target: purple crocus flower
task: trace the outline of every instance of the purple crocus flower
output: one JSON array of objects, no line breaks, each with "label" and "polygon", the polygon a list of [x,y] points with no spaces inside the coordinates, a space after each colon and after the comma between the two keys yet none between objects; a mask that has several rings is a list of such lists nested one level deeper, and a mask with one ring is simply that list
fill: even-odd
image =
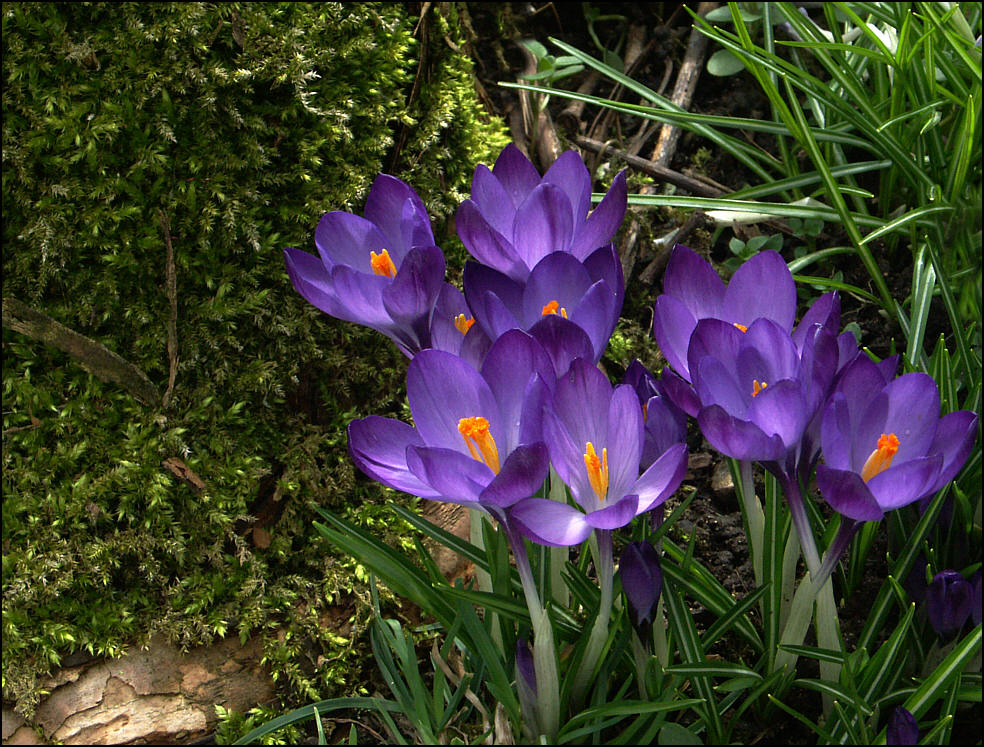
[{"label": "purple crocus flower", "polygon": [[622,383],[632,386],[638,397],[642,408],[645,427],[645,439],[641,461],[642,469],[647,468],[674,443],[687,442],[687,415],[675,405],[671,399],[667,397],[659,381],[637,360],[633,360],[627,368]]},{"label": "purple crocus flower", "polygon": [[886,745],[914,745],[918,743],[918,726],[913,714],[900,706],[895,708],[890,716],[886,729]]},{"label": "purple crocus flower", "polygon": [[687,383],[692,381],[688,358],[689,339],[701,319],[717,319],[734,325],[741,330],[747,329],[757,318],[770,319],[787,332],[792,331],[796,310],[796,292],[791,273],[781,255],[774,251],[762,251],[742,264],[726,286],[711,265],[686,246],[677,244],[672,251],[663,279],[663,294],[657,297],[654,306],[653,333],[671,368]]},{"label": "purple crocus flower", "polygon": [[726,455],[741,460],[758,461],[781,477],[792,478],[800,461],[803,435],[822,401],[837,366],[837,342],[828,330],[816,324],[801,353],[789,333],[773,320],[761,316],[743,332],[732,323],[711,318],[702,319],[695,328],[688,351],[688,366],[700,404],[697,420],[705,437],[712,446]]},{"label": "purple crocus flower", "polygon": [[821,439],[824,461],[817,469],[817,484],[826,501],[843,516],[858,522],[882,519],[886,511],[906,505],[934,493],[955,477],[969,455],[977,432],[978,416],[970,411],[957,411],[940,418],[940,399],[935,381],[924,373],[909,373],[886,383],[877,365],[863,356],[856,359],[842,375],[824,411],[821,429]]},{"label": "purple crocus flower", "polygon": [[541,437],[542,409],[555,375],[549,358],[533,337],[515,329],[500,337],[488,351],[480,372],[461,358],[450,353],[431,349],[419,352],[409,364],[406,389],[415,427],[396,420],[373,416],[349,424],[349,444],[352,457],[362,471],[391,488],[422,497],[481,508],[502,519],[504,508],[532,495],[541,488],[549,467],[548,454]]},{"label": "purple crocus flower", "polygon": [[627,602],[627,610],[630,622],[641,640],[645,643],[651,641],[649,633],[653,625],[662,588],[662,578],[658,553],[648,541],[630,542],[623,551],[619,561],[619,573]]},{"label": "purple crocus flower", "polygon": [[565,151],[542,177],[529,159],[511,143],[500,154],[491,172],[483,163],[476,167],[472,185],[472,196],[461,204],[456,216],[456,227],[463,244],[476,260],[522,283],[541,259],[553,252],[568,252],[581,261],[611,240],[622,221],[626,208],[627,190],[624,170],[616,176],[608,193],[595,210],[588,215],[591,205],[591,177],[583,161],[576,151]]},{"label": "purple crocus flower", "polygon": [[543,435],[555,470],[568,487],[581,510],[560,502],[537,498],[525,499],[511,508],[510,516],[527,537],[541,544],[559,546],[579,544],[595,529],[610,530],[626,525],[635,517],[663,503],[679,486],[686,471],[687,448],[685,443],[672,444],[640,477],[639,469],[644,439],[643,417],[635,391],[626,384],[613,388],[604,374],[588,361],[576,359],[558,384],[543,413]]},{"label": "purple crocus flower", "polygon": [[476,369],[480,368],[492,342],[480,326],[476,324],[462,292],[449,283],[444,283],[437,299],[431,321],[430,334],[431,348],[455,354],[467,361]]},{"label": "purple crocus flower", "polygon": [[972,614],[974,589],[971,584],[956,570],[943,570],[934,577],[928,588],[926,602],[928,618],[933,629],[944,639],[948,639],[957,634]]},{"label": "purple crocus flower", "polygon": [[404,354],[410,357],[430,345],[429,333],[433,308],[443,285],[445,262],[442,251],[435,244],[426,208],[414,190],[401,180],[381,173],[372,185],[366,204],[364,218],[336,210],[323,216],[314,235],[319,256],[289,247],[284,252],[288,273],[295,289],[307,300],[329,315],[376,329],[394,341]]},{"label": "purple crocus flower", "polygon": [[492,340],[510,329],[517,328],[529,331],[546,316],[558,315],[576,324],[588,335],[592,349],[592,359],[595,363],[602,357],[622,308],[625,286],[620,260],[613,244],[609,244],[591,253],[583,262],[570,253],[554,252],[542,258],[532,269],[524,284],[495,269],[473,262],[467,262],[464,273],[465,295],[479,323]]}]

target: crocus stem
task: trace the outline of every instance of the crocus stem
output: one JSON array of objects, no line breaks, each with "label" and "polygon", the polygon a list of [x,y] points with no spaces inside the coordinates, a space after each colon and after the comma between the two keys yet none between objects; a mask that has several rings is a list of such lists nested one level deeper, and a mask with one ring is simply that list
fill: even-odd
[{"label": "crocus stem", "polygon": [[[569,558],[569,548],[565,546],[548,547],[550,575],[550,595],[555,604],[564,609],[568,609],[570,602],[570,593],[563,577],[565,565]],[[567,499],[566,486],[551,465],[550,470],[549,495],[550,499],[565,504]]]},{"label": "crocus stem", "polygon": [[[485,550],[483,527],[485,520],[485,512],[471,508],[469,510],[469,535],[471,543],[481,550]],[[491,577],[489,573],[477,567],[475,567],[475,574],[480,590],[486,592],[492,592]]]},{"label": "crocus stem", "polygon": [[803,556],[810,574],[816,578],[820,568],[820,559],[816,544],[798,481],[795,476],[789,477],[780,477],[779,480],[789,508],[794,527],[797,533]]},{"label": "crocus stem", "polygon": [[607,639],[613,599],[613,589],[614,567],[611,530],[599,530],[595,532],[597,538],[598,550],[595,559],[601,593],[598,612],[572,688],[572,706],[579,710]]},{"label": "crocus stem", "polygon": [[[813,610],[813,603],[817,600],[817,634],[820,647],[837,649],[841,647],[836,605],[830,578],[837,563],[850,541],[859,524],[842,516],[842,523],[815,575],[811,572],[804,577],[796,591],[780,641],[784,645],[801,645],[805,638]],[[796,655],[780,650],[776,657],[776,670],[785,666],[794,667],[797,659]]]},{"label": "crocus stem", "polygon": [[650,656],[634,630],[631,635],[631,644],[633,655],[633,659],[636,671],[637,687],[640,700],[644,701],[648,700],[648,695],[646,685],[646,669]]},{"label": "crocus stem", "polygon": [[560,710],[559,679],[553,631],[549,616],[540,599],[522,535],[506,522],[502,522],[515,560],[531,619],[534,637],[532,648],[536,678],[537,721],[540,732],[547,738],[548,743],[553,743],[559,730]]},{"label": "crocus stem", "polygon": [[740,481],[740,492],[746,520],[748,524],[748,535],[752,558],[754,574],[757,586],[762,586],[762,562],[764,527],[765,521],[762,506],[756,495],[751,461],[741,459],[739,463]]}]

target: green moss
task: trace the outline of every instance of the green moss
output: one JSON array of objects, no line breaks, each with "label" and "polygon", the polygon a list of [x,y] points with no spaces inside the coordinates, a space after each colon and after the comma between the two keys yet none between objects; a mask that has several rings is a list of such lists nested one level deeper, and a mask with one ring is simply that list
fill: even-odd
[{"label": "green moss", "polygon": [[[403,530],[381,506],[393,494],[357,475],[347,455],[345,428],[351,418],[402,413],[406,360],[379,334],[327,318],[292,291],[281,254],[286,245],[313,250],[311,236],[321,214],[334,208],[359,212],[376,173],[386,169],[417,187],[436,220],[437,233],[467,189],[475,162],[492,160],[504,142],[502,125],[485,121],[476,99],[468,60],[446,42],[462,38],[454,12],[428,15],[432,32],[418,44],[402,5],[383,3],[7,4],[3,7],[3,290],[109,347],[142,369],[165,392],[169,374],[165,225],[174,250],[177,285],[177,369],[169,407],[142,407],[123,390],[94,378],[63,353],[8,330],[3,330],[3,692],[28,714],[38,701],[38,678],[73,650],[113,656],[159,632],[188,647],[230,634],[263,636],[267,658],[286,695],[302,699],[355,693],[365,680],[364,606],[352,606],[357,632],[346,639],[324,625],[324,611],[365,595],[354,561],[338,558],[310,526],[316,504],[371,522],[396,540]],[[268,548],[254,547],[247,529],[265,478],[276,483],[282,508]],[[197,495],[161,466],[170,457],[181,459],[206,485]]]}]

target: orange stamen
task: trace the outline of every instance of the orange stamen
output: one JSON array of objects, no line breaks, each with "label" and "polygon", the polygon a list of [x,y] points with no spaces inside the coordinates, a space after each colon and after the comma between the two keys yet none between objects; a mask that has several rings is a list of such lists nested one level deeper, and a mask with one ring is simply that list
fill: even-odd
[{"label": "orange stamen", "polygon": [[733,323],[733,325],[743,333],[747,332],[747,326],[737,323]]},{"label": "orange stamen", "polygon": [[466,318],[465,314],[461,312],[454,320],[455,326],[464,336],[475,322],[474,318]]},{"label": "orange stamen", "polygon": [[868,457],[862,469],[861,476],[866,483],[873,477],[890,467],[894,457],[899,448],[900,442],[895,433],[887,434],[882,433],[878,440],[876,448]]},{"label": "orange stamen", "polygon": [[383,249],[381,253],[377,255],[374,251],[370,251],[370,261],[372,269],[375,274],[391,278],[395,277],[397,271],[395,265],[389,255],[388,250]]},{"label": "orange stamen", "polygon": [[757,380],[753,380],[753,390],[752,395],[753,397],[757,396],[760,392],[768,386],[768,384],[764,382],[761,383]]},{"label": "orange stamen", "polygon": [[568,316],[565,308],[559,306],[558,301],[552,299],[549,303],[543,306],[541,315],[545,316],[549,314],[557,314],[559,308],[559,312],[563,318],[568,318]]},{"label": "orange stamen", "polygon": [[593,490],[600,501],[604,501],[607,493],[609,482],[609,470],[607,458],[607,448],[603,448],[600,460],[591,441],[587,442],[584,457],[585,464],[589,481]]},{"label": "orange stamen", "polygon": [[489,430],[489,421],[482,417],[461,418],[457,426],[472,457],[488,466],[494,473],[498,474],[500,467],[499,456],[496,444]]}]

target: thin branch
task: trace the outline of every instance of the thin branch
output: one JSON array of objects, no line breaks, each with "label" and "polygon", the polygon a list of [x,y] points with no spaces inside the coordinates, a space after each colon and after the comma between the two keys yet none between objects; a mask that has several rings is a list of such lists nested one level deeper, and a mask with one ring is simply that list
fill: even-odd
[{"label": "thin branch", "polygon": [[2,297],[2,320],[3,326],[32,338],[52,345],[73,357],[87,370],[103,381],[121,385],[137,399],[147,405],[156,405],[160,400],[160,394],[146,373],[100,343],[74,331],[45,314],[30,307],[11,297]]},{"label": "thin branch", "polygon": [[171,240],[169,220],[163,210],[159,208],[158,211],[164,235],[166,250],[166,281],[165,288],[170,306],[170,313],[167,326],[167,346],[169,365],[168,384],[162,400],[162,408],[167,408],[171,398],[176,378],[178,361],[176,272],[173,247]]}]

